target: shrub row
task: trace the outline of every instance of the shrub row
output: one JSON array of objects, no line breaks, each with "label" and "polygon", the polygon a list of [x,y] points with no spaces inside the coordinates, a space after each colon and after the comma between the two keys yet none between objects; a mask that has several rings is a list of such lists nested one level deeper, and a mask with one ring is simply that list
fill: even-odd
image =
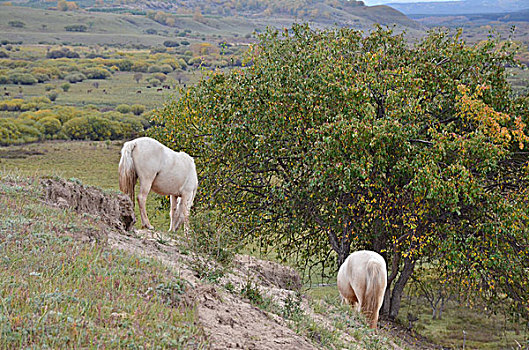
[{"label": "shrub row", "polygon": [[51,100],[46,97],[34,97],[28,100],[14,98],[16,99],[2,100],[0,102],[0,111],[8,111],[12,112],[36,110],[44,108],[51,104]]},{"label": "shrub row", "polygon": [[[38,141],[48,139],[102,140],[110,140],[131,138],[141,133],[151,125],[145,117],[117,111],[101,112],[92,108],[79,109],[72,107],[60,107],[53,109],[45,109],[22,113],[17,117],[0,118],[0,145],[4,146]],[[134,108],[139,109],[138,105]]]}]

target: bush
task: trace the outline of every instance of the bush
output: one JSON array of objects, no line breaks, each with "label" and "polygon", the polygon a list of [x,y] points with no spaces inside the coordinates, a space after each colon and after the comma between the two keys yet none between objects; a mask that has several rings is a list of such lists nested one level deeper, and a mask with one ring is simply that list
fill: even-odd
[{"label": "bush", "polygon": [[32,120],[28,120],[9,118],[0,118],[0,145],[8,145],[25,143],[30,142],[34,142],[42,139],[42,134],[40,130],[36,127],[36,123]]},{"label": "bush", "polygon": [[49,91],[46,95],[50,100],[51,101],[55,101],[59,94],[60,93],[56,90],[51,90],[53,91]]},{"label": "bush", "polygon": [[95,67],[93,68],[88,68],[83,70],[83,74],[89,79],[105,79],[111,76],[111,73],[106,70],[106,69],[99,67]]},{"label": "bush", "polygon": [[37,80],[39,83],[43,83],[50,80],[50,76],[48,74],[40,73],[33,73],[33,75]]},{"label": "bush", "polygon": [[141,60],[136,60],[133,64],[131,70],[135,72],[143,72],[143,73],[147,72],[149,68],[149,64],[145,61]]},{"label": "bush", "polygon": [[14,84],[32,85],[37,83],[38,81],[32,74],[15,72],[16,73],[11,73],[9,76],[9,80]]},{"label": "bush", "polygon": [[46,57],[51,59],[64,58],[80,58],[79,54],[67,48],[61,48],[63,49],[56,50],[52,50],[47,53]]},{"label": "bush", "polygon": [[84,140],[82,139],[99,140],[103,140],[110,139],[112,132],[112,123],[107,119],[97,116],[85,116],[71,119],[63,125],[63,132],[71,139]]},{"label": "bush", "polygon": [[79,72],[74,72],[76,73],[71,73],[67,75],[64,79],[71,83],[75,83],[80,82],[86,79],[86,76],[83,74]]},{"label": "bush", "polygon": [[181,45],[178,42],[169,40],[165,40],[167,41],[164,41],[163,45],[166,47],[177,47]]},{"label": "bush", "polygon": [[126,114],[131,112],[131,107],[129,105],[125,104],[121,104],[116,107],[116,109],[117,111],[123,114]]},{"label": "bush", "polygon": [[8,84],[10,82],[8,77],[4,75],[0,75],[0,84]]},{"label": "bush", "polygon": [[159,80],[160,82],[164,82],[167,78],[167,76],[163,73],[155,73],[154,75],[153,73],[153,78],[155,78]]},{"label": "bush", "polygon": [[131,71],[133,66],[133,62],[131,60],[125,59],[123,60],[119,60],[116,64],[119,70],[122,71]]},{"label": "bush", "polygon": [[18,128],[21,135],[21,137],[24,143],[35,142],[41,140],[43,135],[42,134],[40,130],[36,127],[34,123],[32,124],[34,125],[29,124],[19,123]]},{"label": "bush", "polygon": [[88,28],[87,27],[87,26],[81,24],[78,24],[74,25],[69,25],[64,27],[66,31],[73,32],[86,32]]},{"label": "bush", "polygon": [[147,80],[150,85],[155,87],[160,85],[161,84],[160,80],[159,80],[155,78],[151,78]]},{"label": "bush", "polygon": [[0,58],[9,58],[9,56],[5,51],[1,50],[0,51]]},{"label": "bush", "polygon": [[135,115],[140,115],[144,112],[145,108],[145,106],[140,104],[135,104],[131,106],[130,111]]},{"label": "bush", "polygon": [[41,124],[42,125],[44,134],[52,136],[58,133],[61,129],[62,125],[60,121],[57,118],[49,116],[43,118],[39,120],[39,124]]},{"label": "bush", "polygon": [[5,111],[19,111],[24,101],[23,99],[13,99],[9,100],[6,100],[0,101],[0,110]]},{"label": "bush", "polygon": [[167,64],[164,64],[160,66],[160,72],[166,74],[171,73],[174,69],[171,65]]},{"label": "bush", "polygon": [[160,66],[156,65],[151,65],[150,67],[149,65],[147,72],[150,73],[154,73],[161,72],[161,70]]},{"label": "bush", "polygon": [[57,115],[58,119],[60,120],[63,125],[68,121],[74,118],[81,117],[83,116],[83,111],[74,107],[66,106],[62,106],[54,110]]},{"label": "bush", "polygon": [[152,48],[150,52],[152,53],[150,54],[163,53],[167,52],[167,48],[163,47],[154,47],[156,48]]},{"label": "bush", "polygon": [[25,27],[25,23],[21,21],[17,20],[13,20],[15,21],[10,21],[8,22],[9,26],[13,27],[14,28],[21,28]]},{"label": "bush", "polygon": [[70,89],[71,85],[68,83],[66,82],[62,84],[61,87],[64,92],[66,92]]},{"label": "bush", "polygon": [[189,65],[193,65],[193,66],[197,67],[203,64],[203,62],[202,58],[198,57],[193,57],[188,61]]}]

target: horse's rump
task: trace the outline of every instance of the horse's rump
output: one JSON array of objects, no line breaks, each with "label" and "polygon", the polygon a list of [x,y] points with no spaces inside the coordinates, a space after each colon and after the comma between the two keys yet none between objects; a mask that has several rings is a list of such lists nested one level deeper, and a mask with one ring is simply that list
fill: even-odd
[{"label": "horse's rump", "polygon": [[379,310],[382,304],[387,283],[387,274],[385,261],[378,253],[370,251],[357,251],[348,256],[340,268],[337,277],[337,283],[339,291],[342,297],[350,303],[358,301],[360,309],[368,320],[372,328],[376,328],[378,318]]},{"label": "horse's rump", "polygon": [[134,140],[125,143],[121,151],[121,158],[119,164],[119,186],[121,191],[128,195],[131,199],[134,207],[135,198],[134,197],[134,190],[137,179],[137,176],[132,156],[132,152],[136,145],[135,144]]}]

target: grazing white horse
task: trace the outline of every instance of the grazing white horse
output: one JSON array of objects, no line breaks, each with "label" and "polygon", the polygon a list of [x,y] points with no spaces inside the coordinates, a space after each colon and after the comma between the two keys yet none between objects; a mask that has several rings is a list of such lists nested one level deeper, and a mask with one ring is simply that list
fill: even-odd
[{"label": "grazing white horse", "polygon": [[162,195],[170,195],[170,215],[171,221],[169,231],[176,231],[183,222],[184,230],[187,235],[189,214],[198,186],[198,182],[194,159],[184,152],[175,152],[154,139],[146,137],[141,137],[124,143],[121,152],[121,157],[119,165],[119,184],[121,191],[129,195],[134,205],[134,187],[139,178],[140,188],[137,198],[143,228],[153,229],[146,214],[146,201],[148,194],[151,190]]},{"label": "grazing white horse", "polygon": [[371,328],[376,329],[379,315],[379,310],[382,305],[387,284],[387,272],[385,260],[382,256],[375,252],[366,250],[357,251],[349,255],[339,269],[337,277],[337,287],[344,301],[363,313],[367,319]]}]

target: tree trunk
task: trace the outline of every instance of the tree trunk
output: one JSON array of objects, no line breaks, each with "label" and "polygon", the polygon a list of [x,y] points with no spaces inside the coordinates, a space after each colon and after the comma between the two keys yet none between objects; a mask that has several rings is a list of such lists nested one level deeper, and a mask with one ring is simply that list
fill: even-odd
[{"label": "tree trunk", "polygon": [[[390,312],[391,304],[391,287],[398,273],[400,261],[400,255],[396,253],[393,257],[391,264],[391,270],[387,271],[392,273],[388,277],[387,286],[384,297],[383,304],[381,308],[380,314],[388,318]],[[388,260],[387,258],[387,254],[383,252],[383,257],[384,257],[389,268]]]},{"label": "tree trunk", "polygon": [[397,318],[400,308],[401,304],[401,300],[404,288],[408,280],[412,274],[415,266],[415,261],[410,260],[409,258],[404,258],[404,267],[399,276],[391,293],[389,312],[389,318],[393,320]]},{"label": "tree trunk", "polygon": [[340,240],[335,233],[330,230],[329,229],[328,234],[329,241],[333,250],[337,253],[338,268],[342,265],[345,260],[349,255],[350,251],[350,240],[348,235],[344,235]]}]

